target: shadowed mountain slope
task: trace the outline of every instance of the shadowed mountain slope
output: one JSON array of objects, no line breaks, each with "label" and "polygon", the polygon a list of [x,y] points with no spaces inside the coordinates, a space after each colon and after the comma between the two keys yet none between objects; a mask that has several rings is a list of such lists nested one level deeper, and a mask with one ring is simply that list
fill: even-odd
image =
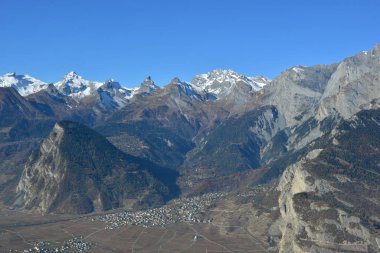
[{"label": "shadowed mountain slope", "polygon": [[94,211],[102,211],[120,207],[133,207],[156,206],[164,203],[171,198],[177,196],[179,191],[175,184],[176,173],[159,167],[147,161],[125,154],[112,145],[101,135],[85,126],[74,122],[64,121],[56,124],[50,134],[42,143],[39,149],[34,152],[29,158],[17,188],[18,197],[15,204],[30,209],[36,209],[42,212],[73,213],[86,213]]}]

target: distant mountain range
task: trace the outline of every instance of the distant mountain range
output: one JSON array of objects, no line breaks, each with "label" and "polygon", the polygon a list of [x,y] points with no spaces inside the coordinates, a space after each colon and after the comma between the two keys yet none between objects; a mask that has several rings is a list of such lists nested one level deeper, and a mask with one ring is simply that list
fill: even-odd
[{"label": "distant mountain range", "polygon": [[[117,104],[119,109],[125,105],[125,103],[135,95],[141,94],[146,95],[150,95],[155,90],[160,88],[148,77],[141,83],[140,87],[132,88],[126,88],[116,81],[112,79],[104,82],[99,82],[89,81],[80,76],[76,72],[72,71],[64,76],[63,80],[52,84],[61,94],[74,98],[78,103],[88,97],[97,96],[106,96],[101,93],[107,93],[108,98],[103,99]],[[215,99],[218,99],[226,96],[238,88],[244,87],[250,92],[258,91],[271,80],[261,76],[255,77],[249,77],[238,74],[231,70],[215,70],[208,73],[195,76],[191,82],[179,82],[184,89],[190,94],[197,97],[203,97],[207,95]],[[28,75],[18,75],[15,73],[8,73],[0,77],[0,87],[11,87],[17,90],[23,96],[27,96],[48,88],[49,84]]]},{"label": "distant mountain range", "polygon": [[6,74],[0,78],[0,128],[0,197],[6,205],[15,208],[58,213],[85,213],[132,206],[136,208],[159,205],[177,196],[195,195],[220,190],[238,190],[248,185],[271,184],[276,186],[277,210],[269,238],[281,252],[331,252],[335,250],[379,252],[380,190],[379,144],[380,120],[380,45],[368,50],[334,64],[307,67],[297,66],[287,69],[272,81],[262,76],[249,77],[227,70],[216,70],[196,76],[188,83],[176,77],[166,86],[158,87],[148,76],[138,88],[129,89],[112,80],[101,83],[88,81],[73,72],[68,73],[63,80],[53,84],[48,84],[26,75]]}]

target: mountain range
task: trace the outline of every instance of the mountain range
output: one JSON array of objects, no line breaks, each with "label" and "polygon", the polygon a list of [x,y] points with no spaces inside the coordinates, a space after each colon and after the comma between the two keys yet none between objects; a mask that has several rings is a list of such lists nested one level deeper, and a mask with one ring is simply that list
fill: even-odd
[{"label": "mountain range", "polygon": [[6,74],[0,78],[0,160],[0,198],[8,207],[47,213],[81,213],[98,212],[121,207],[142,208],[161,205],[178,196],[189,196],[221,190],[239,191],[242,187],[269,184],[276,186],[273,193],[279,204],[272,211],[277,213],[267,237],[275,245],[273,249],[282,252],[331,252],[335,250],[361,252],[378,252],[380,248],[380,186],[380,148],[380,44],[369,51],[364,51],[335,64],[291,67],[272,80],[262,76],[248,77],[229,70],[216,70],[196,76],[189,82],[174,78],[166,86],[158,87],[149,76],[136,88],[126,88],[116,81],[94,82],[86,80],[74,72],[68,73],[61,81],[49,84],[27,75]]}]

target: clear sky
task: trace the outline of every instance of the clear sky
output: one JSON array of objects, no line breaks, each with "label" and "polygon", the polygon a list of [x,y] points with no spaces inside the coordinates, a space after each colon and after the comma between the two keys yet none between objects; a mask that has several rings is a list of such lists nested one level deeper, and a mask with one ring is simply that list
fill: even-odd
[{"label": "clear sky", "polygon": [[194,75],[216,69],[231,69],[246,75],[263,75],[273,78],[292,65],[311,65],[321,63],[334,63],[361,51],[371,49],[376,43],[380,43],[380,0],[374,0],[185,0],[0,0],[0,75],[9,72],[28,74],[47,82],[56,82],[72,69],[87,79],[101,82],[112,77],[128,87],[138,85],[147,75],[151,75],[158,85],[166,85],[175,75],[189,82]]}]

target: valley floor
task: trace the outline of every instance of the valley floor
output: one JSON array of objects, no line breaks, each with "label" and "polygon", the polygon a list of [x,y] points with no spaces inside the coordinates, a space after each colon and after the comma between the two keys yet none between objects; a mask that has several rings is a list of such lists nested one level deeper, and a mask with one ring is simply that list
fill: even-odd
[{"label": "valley floor", "polygon": [[[154,252],[226,252],[243,253],[266,252],[267,245],[265,236],[270,219],[264,213],[260,214],[254,212],[251,203],[239,204],[233,199],[227,197],[207,210],[204,217],[209,223],[197,222],[178,222],[161,226],[131,225],[124,222],[121,226],[109,227],[109,221],[103,219],[105,215],[101,214],[78,216],[47,215],[43,216],[29,213],[16,212],[4,209],[0,211],[0,252],[131,252],[135,253]],[[126,211],[121,210],[107,215],[117,215]]]}]

